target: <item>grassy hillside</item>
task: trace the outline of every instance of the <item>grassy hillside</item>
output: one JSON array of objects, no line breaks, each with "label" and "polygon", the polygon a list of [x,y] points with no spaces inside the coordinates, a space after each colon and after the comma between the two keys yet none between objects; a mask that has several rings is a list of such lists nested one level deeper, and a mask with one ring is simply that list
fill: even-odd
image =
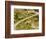
[{"label": "grassy hillside", "polygon": [[[27,9],[14,9],[14,22],[15,26],[14,24],[14,29],[19,30],[27,30],[34,29],[38,29],[39,23],[39,15],[35,15],[38,13],[35,13],[39,11],[37,10],[33,9],[35,10]],[[30,17],[30,18],[29,19],[29,17]]]}]

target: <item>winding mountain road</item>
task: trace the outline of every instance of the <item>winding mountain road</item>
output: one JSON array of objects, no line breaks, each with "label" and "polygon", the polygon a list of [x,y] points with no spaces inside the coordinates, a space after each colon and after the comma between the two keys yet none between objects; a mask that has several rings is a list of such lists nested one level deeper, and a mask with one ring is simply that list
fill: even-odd
[{"label": "winding mountain road", "polygon": [[35,12],[36,14],[32,16],[27,17],[21,20],[16,23],[15,24],[16,27],[17,25],[25,20],[38,15],[40,13]]}]

